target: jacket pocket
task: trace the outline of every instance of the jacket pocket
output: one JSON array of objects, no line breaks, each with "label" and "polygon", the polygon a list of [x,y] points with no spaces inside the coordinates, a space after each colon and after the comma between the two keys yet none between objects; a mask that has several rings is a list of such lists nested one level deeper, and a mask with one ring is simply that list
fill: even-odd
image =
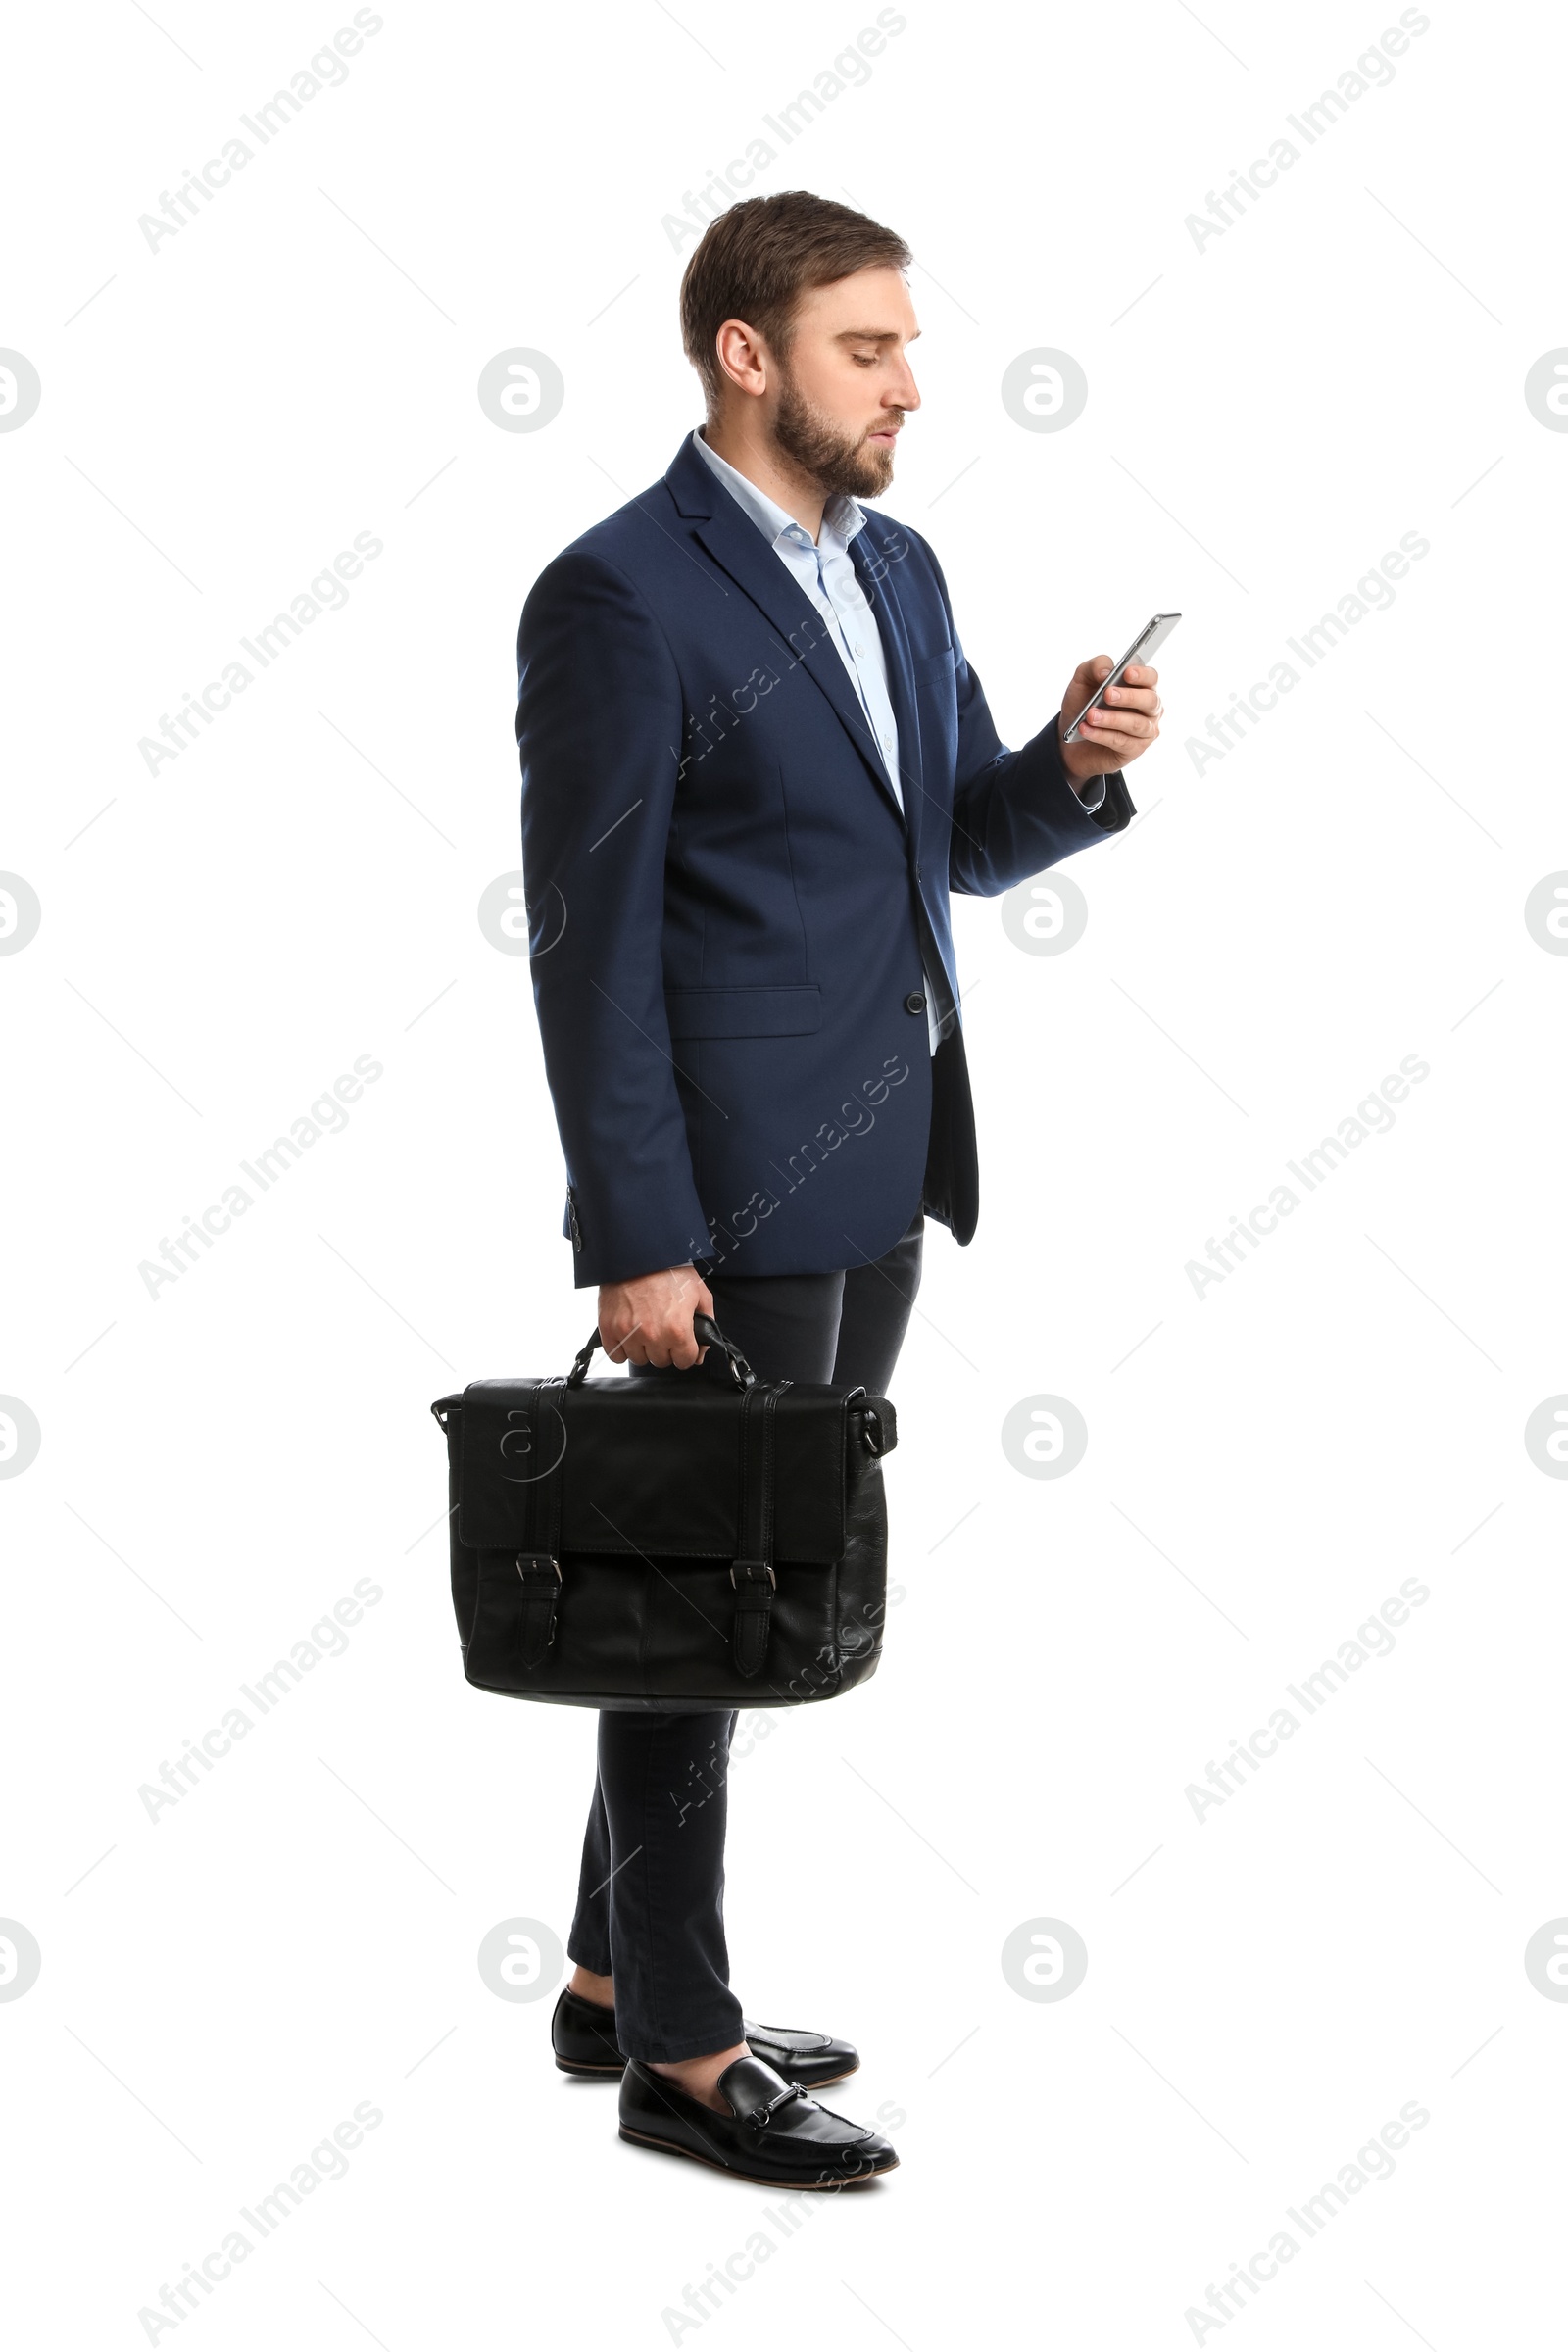
[{"label": "jacket pocket", "polygon": [[664,995],[671,1040],[730,1039],[802,1035],[817,1032],[821,1026],[821,996],[816,983],[777,987],[669,989]]}]

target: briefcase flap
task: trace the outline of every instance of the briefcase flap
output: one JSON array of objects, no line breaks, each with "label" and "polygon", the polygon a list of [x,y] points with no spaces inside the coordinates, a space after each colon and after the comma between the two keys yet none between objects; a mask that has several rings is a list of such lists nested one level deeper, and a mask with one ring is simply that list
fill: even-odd
[{"label": "briefcase flap", "polygon": [[[670,1380],[626,1377],[566,1386],[562,1382],[484,1381],[465,1389],[459,1420],[458,1533],[464,1546],[491,1550],[518,1547],[541,1519],[530,1514],[529,1487],[542,1480],[560,1481],[560,1552],[733,1559],[737,1553],[741,1470],[742,1392],[693,1374]],[[775,1557],[784,1561],[828,1562],[842,1558],[846,1547],[846,1452],[851,1413],[859,1419],[863,1403],[883,1416],[879,1452],[891,1437],[891,1410],[883,1399],[864,1398],[850,1406],[843,1389],[793,1383],[779,1395],[774,1421]]]}]

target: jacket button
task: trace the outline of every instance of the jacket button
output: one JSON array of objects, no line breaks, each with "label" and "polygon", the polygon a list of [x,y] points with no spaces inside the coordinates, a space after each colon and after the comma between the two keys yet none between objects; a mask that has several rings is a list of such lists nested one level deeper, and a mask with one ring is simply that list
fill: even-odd
[{"label": "jacket button", "polygon": [[904,1007],[908,1014],[915,1015],[925,1012],[926,1004],[926,998],[920,992],[910,992],[904,1000]]}]

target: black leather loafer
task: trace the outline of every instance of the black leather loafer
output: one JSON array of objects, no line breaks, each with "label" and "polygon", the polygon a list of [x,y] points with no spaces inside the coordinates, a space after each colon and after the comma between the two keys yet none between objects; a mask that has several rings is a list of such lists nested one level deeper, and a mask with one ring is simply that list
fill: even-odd
[{"label": "black leather loafer", "polygon": [[615,2040],[613,2008],[590,2001],[563,1987],[552,2018],[552,2040],[557,2068],[575,2075],[607,2077],[618,2076],[627,2063]]},{"label": "black leather loafer", "polygon": [[[811,2091],[852,2075],[859,2066],[858,2052],[847,2041],[813,2031],[770,2027],[745,2020],[741,2031],[754,2055],[774,2068],[784,2081]],[[614,2011],[563,1988],[552,2019],[552,2042],[558,2069],[572,2074],[603,2077],[619,2076],[627,2063],[615,2040]]]},{"label": "black leather loafer", "polygon": [[896,2151],[884,2137],[832,2112],[758,2057],[742,2057],[725,2069],[716,2085],[733,2112],[722,2115],[681,2091],[673,2082],[634,2060],[627,2063],[620,2089],[619,2135],[625,2141],[685,2157],[760,2185],[804,2190],[836,2190],[862,2185],[898,2167]]},{"label": "black leather loafer", "polygon": [[754,2057],[770,2066],[786,2081],[810,2092],[847,2077],[858,2069],[860,2062],[857,2049],[847,2041],[813,2031],[773,2027],[743,2020],[742,2034]]}]

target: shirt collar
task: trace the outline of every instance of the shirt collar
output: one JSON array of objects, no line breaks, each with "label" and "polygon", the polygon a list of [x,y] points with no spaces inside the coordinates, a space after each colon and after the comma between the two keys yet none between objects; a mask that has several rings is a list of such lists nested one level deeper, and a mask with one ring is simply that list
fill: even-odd
[{"label": "shirt collar", "polygon": [[[787,535],[800,544],[813,545],[804,527],[755,484],[709,446],[700,428],[694,428],[690,439],[701,458],[773,546]],[[863,527],[867,516],[857,501],[847,494],[832,494],[824,504],[822,537],[825,542],[830,537],[846,548]]]}]

